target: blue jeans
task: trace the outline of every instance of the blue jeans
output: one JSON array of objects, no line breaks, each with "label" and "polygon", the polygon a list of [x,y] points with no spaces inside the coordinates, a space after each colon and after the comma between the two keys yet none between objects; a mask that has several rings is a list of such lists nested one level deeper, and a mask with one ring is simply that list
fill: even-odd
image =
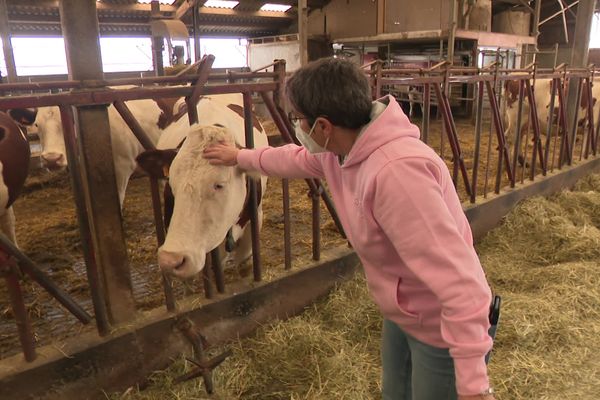
[{"label": "blue jeans", "polygon": [[448,349],[434,347],[421,342],[405,333],[394,323],[388,320],[384,320],[382,336],[383,394],[383,400],[457,400],[457,395],[455,384],[455,376],[453,360],[449,353]]}]

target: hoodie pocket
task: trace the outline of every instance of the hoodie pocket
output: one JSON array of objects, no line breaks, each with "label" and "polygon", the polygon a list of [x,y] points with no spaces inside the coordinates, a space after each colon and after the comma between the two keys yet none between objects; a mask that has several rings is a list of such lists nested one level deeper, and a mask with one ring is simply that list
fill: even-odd
[{"label": "hoodie pocket", "polygon": [[396,305],[401,314],[406,318],[417,322],[420,326],[421,322],[421,316],[420,314],[409,309],[409,303],[406,297],[402,293],[401,284],[402,286],[402,279],[398,278],[396,290]]}]

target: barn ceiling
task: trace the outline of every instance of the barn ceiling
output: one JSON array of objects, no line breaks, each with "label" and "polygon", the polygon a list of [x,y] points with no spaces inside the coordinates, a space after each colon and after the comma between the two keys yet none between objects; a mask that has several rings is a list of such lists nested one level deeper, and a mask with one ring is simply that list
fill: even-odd
[{"label": "barn ceiling", "polygon": [[[248,37],[266,36],[284,33],[297,20],[297,0],[239,0],[239,4],[233,9],[204,7],[205,0],[174,0],[171,4],[160,4],[160,18],[180,18],[192,32],[192,17],[193,3],[197,1],[199,7],[198,20],[200,28],[199,34],[205,36],[225,36]],[[16,36],[48,36],[61,34],[58,0],[6,0],[10,32]],[[138,2],[137,0],[102,0],[97,2],[98,16],[101,36],[150,36],[149,22],[151,17],[151,5]],[[287,4],[293,6],[287,12],[259,11],[265,3]],[[308,0],[309,10],[323,7],[331,0]]]}]

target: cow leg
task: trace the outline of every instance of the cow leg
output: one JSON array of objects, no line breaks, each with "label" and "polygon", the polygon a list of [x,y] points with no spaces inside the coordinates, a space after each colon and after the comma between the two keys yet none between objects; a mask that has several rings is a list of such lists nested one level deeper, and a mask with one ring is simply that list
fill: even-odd
[{"label": "cow leg", "polygon": [[14,243],[18,247],[16,239],[15,228],[15,219],[14,212],[12,206],[5,210],[5,211],[0,217],[0,229],[4,235]]}]

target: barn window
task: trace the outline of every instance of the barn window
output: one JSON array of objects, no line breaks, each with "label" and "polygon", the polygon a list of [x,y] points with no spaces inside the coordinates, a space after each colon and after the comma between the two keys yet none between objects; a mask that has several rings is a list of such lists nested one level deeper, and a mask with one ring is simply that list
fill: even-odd
[{"label": "barn window", "polygon": [[68,74],[64,42],[62,37],[12,37],[12,43],[17,73],[18,76]]},{"label": "barn window", "polygon": [[592,48],[600,48],[600,13],[595,13],[592,20],[592,28],[590,38],[590,43],[589,47]]},{"label": "barn window", "polygon": [[[152,51],[152,44],[150,38],[138,37],[102,37],[100,39],[103,67],[104,72],[146,71],[153,70]],[[164,58],[166,62],[169,58]]]},{"label": "barn window", "polygon": [[[4,53],[2,50],[0,53],[0,73],[2,77],[6,77],[7,75],[6,63],[5,62]],[[0,48],[2,48],[2,39],[0,39]]]},{"label": "barn window", "polygon": [[[215,56],[214,68],[234,68],[247,66],[247,39],[229,38],[219,38],[201,37],[200,40],[201,55],[212,54]],[[193,39],[190,39],[192,52],[194,48],[193,43]]]}]

